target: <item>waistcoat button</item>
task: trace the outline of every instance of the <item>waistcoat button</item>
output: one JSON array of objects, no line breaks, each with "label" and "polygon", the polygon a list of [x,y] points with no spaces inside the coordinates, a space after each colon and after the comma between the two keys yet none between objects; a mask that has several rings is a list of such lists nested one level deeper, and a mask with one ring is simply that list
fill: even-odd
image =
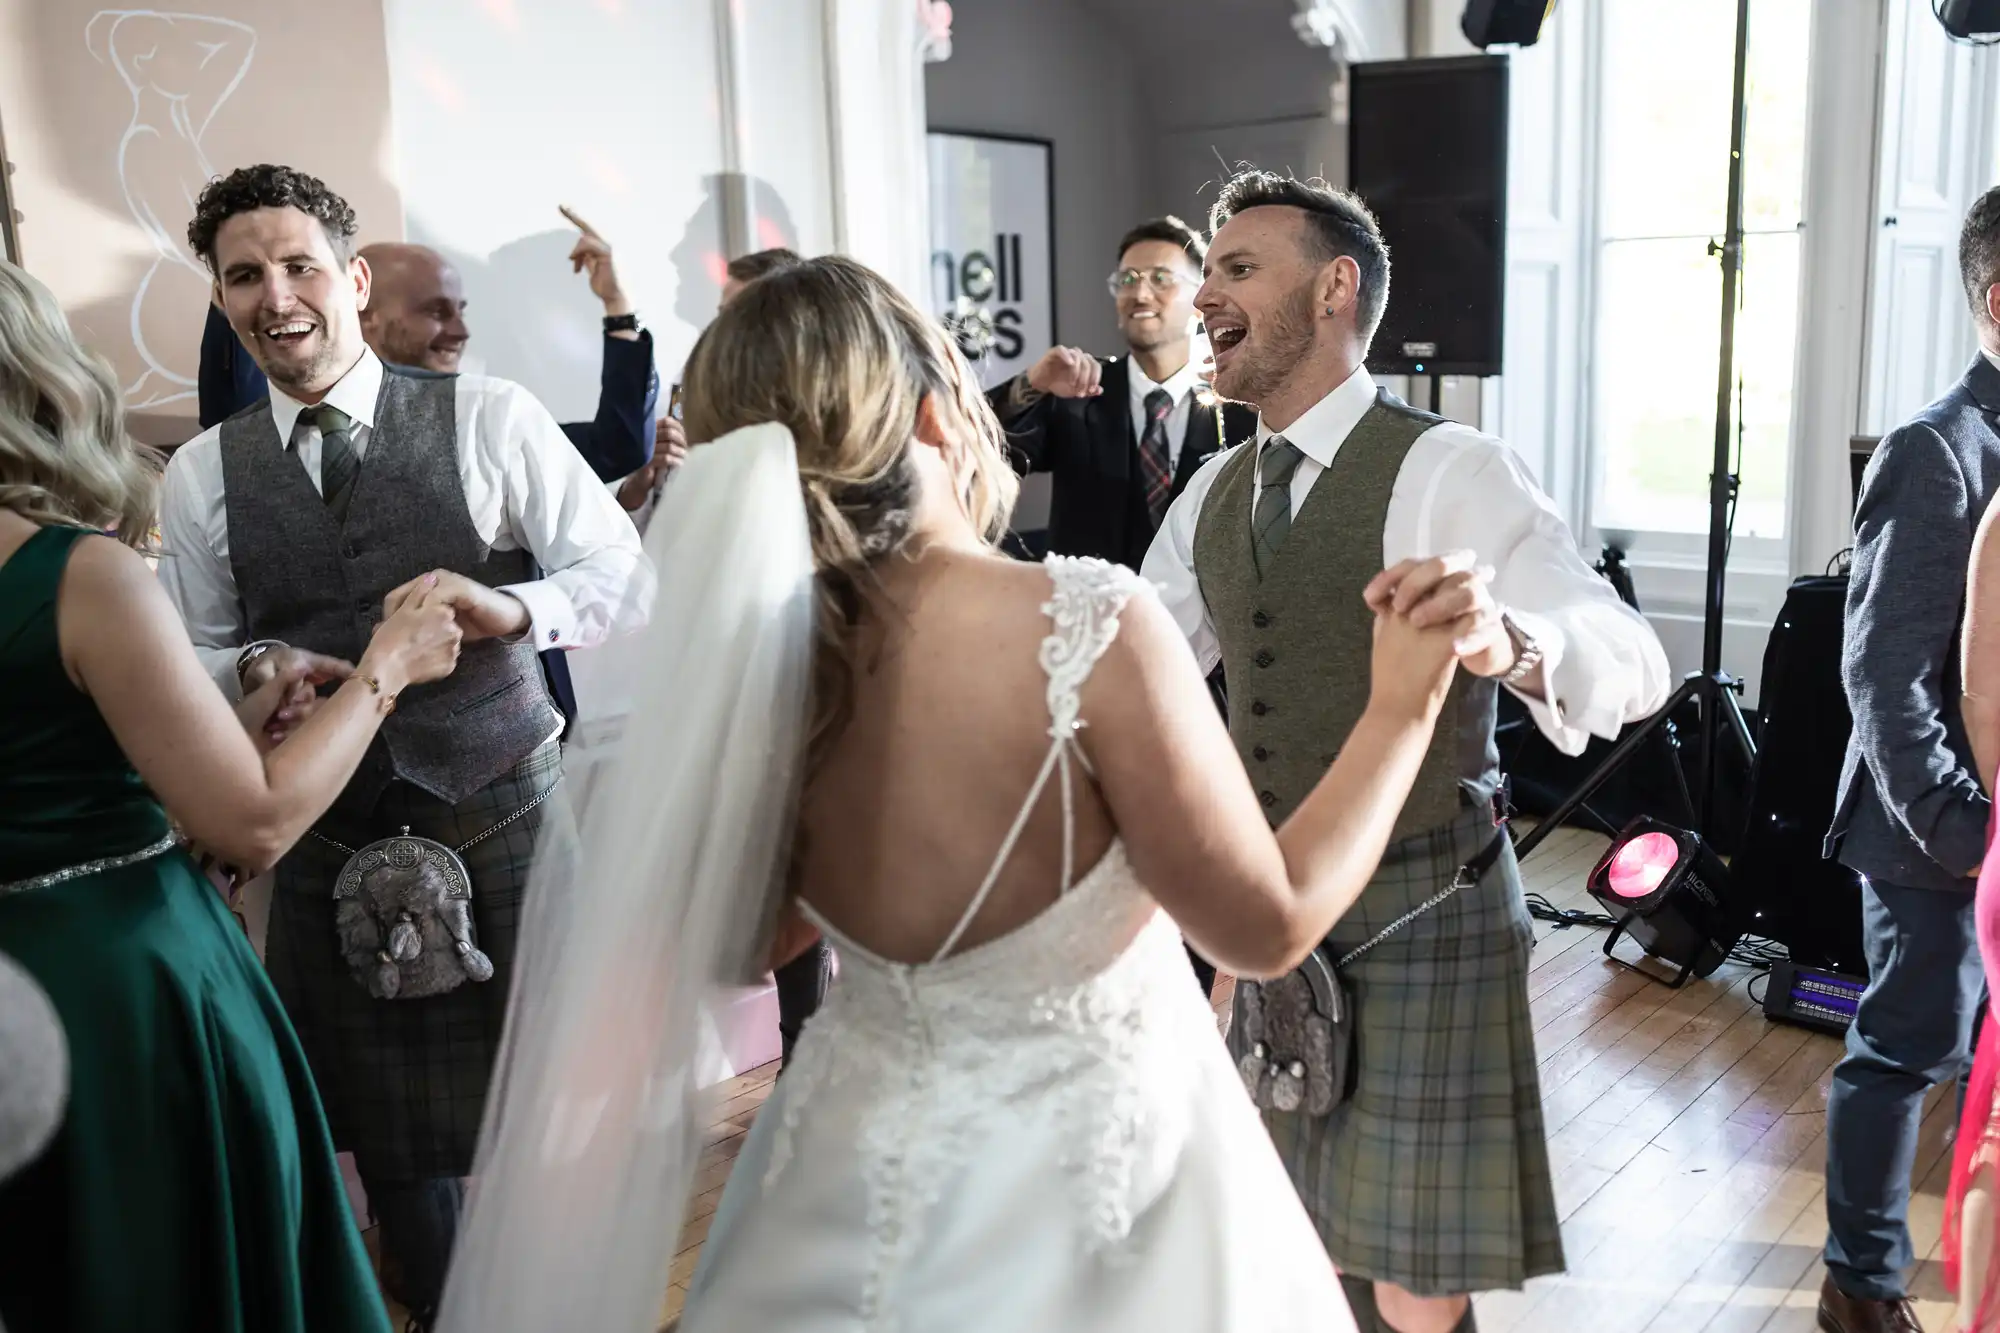
[{"label": "waistcoat button", "polygon": [[1267,809],[1275,806],[1277,799],[1273,793],[1267,790],[1259,792],[1259,799],[1262,805]]},{"label": "waistcoat button", "polygon": [[1254,748],[1252,753],[1254,758],[1259,761],[1265,761],[1270,757],[1267,748],[1260,745]]},{"label": "waistcoat button", "polygon": [[1255,716],[1261,717],[1266,715],[1270,711],[1268,706],[1262,701],[1253,701],[1250,707],[1251,713]]},{"label": "waistcoat button", "polygon": [[1269,628],[1273,622],[1273,618],[1266,612],[1259,610],[1252,616],[1252,623],[1255,628],[1262,629]]},{"label": "waistcoat button", "polygon": [[1254,658],[1255,664],[1261,668],[1268,668],[1275,662],[1275,655],[1267,648],[1259,651]]}]

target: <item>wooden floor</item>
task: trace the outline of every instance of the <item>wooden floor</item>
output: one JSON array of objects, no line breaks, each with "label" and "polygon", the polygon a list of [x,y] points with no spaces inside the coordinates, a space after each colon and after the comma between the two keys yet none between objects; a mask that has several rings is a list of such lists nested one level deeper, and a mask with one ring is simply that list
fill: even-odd
[{"label": "wooden floor", "polygon": [[[1824,1226],[1824,1110],[1829,1078],[1841,1049],[1836,1039],[1766,1022],[1750,993],[1751,970],[1733,965],[1675,992],[1604,959],[1602,931],[1539,924],[1530,980],[1553,1170],[1567,1249],[1568,1274],[1478,1298],[1482,1333],[1627,1333],[1708,1330],[1718,1333],[1806,1333],[1814,1328]],[[666,1316],[677,1314],[727,1174],[776,1073],[775,1065],[736,1078],[708,1134],[694,1208],[672,1268]],[[1925,1327],[1941,1330],[1949,1320],[1937,1256],[1948,1155],[1949,1103],[1940,1092],[1926,1106],[1910,1222],[1922,1264],[1913,1288]],[[1557,905],[1589,908],[1582,881],[1606,845],[1599,836],[1565,828],[1552,835],[1522,868],[1527,885]],[[1218,1013],[1226,1012],[1227,981],[1217,995]]]}]

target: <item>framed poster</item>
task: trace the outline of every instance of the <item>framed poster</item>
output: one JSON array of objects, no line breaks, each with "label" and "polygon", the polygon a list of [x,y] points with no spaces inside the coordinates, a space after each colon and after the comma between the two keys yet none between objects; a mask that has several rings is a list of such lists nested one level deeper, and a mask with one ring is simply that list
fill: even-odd
[{"label": "framed poster", "polygon": [[937,130],[928,135],[932,227],[931,282],[933,306],[989,388],[1021,372],[1055,343],[1053,199],[1053,146],[1049,140]]}]

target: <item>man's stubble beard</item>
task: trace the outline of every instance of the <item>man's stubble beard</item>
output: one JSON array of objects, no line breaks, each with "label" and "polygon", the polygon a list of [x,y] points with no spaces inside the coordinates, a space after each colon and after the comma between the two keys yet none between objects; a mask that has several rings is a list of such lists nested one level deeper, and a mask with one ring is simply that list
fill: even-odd
[{"label": "man's stubble beard", "polygon": [[1240,355],[1227,384],[1218,382],[1217,391],[1232,400],[1258,407],[1283,386],[1311,350],[1314,338],[1311,288],[1301,286],[1273,315],[1253,360]]}]

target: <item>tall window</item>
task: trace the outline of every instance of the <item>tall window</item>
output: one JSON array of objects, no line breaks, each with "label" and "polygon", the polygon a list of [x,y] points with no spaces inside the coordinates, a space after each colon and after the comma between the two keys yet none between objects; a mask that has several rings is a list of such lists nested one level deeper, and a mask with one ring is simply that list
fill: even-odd
[{"label": "tall window", "polygon": [[[1719,262],[1707,249],[1724,235],[1733,72],[1735,0],[1602,0],[1598,227],[1592,403],[1597,447],[1592,517],[1597,528],[1692,534],[1706,531],[1708,480],[1712,467],[1721,288]],[[1810,0],[1751,0],[1745,169],[1745,255],[1735,342],[1741,487],[1735,535],[1779,539],[1785,528],[1802,209]]]}]

